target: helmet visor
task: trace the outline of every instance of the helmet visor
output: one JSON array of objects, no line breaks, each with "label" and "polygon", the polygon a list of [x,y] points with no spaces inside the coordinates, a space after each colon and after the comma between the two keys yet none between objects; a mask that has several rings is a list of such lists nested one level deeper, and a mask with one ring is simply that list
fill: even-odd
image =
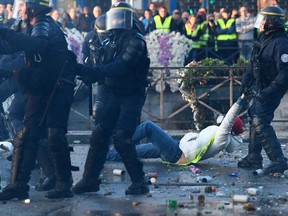
[{"label": "helmet visor", "polygon": [[265,30],[264,29],[264,26],[266,22],[267,17],[261,13],[258,13],[256,19],[255,23],[254,24],[254,28],[256,28],[260,30],[261,31]]},{"label": "helmet visor", "polygon": [[110,9],[106,14],[106,28],[107,30],[118,29],[131,29],[133,26],[133,20],[132,11],[128,9],[124,9],[117,8],[113,9]]}]

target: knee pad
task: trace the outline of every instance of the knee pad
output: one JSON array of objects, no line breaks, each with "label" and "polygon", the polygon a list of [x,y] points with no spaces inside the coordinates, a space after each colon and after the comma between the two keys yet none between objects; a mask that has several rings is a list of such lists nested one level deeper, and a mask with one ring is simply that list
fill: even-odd
[{"label": "knee pad", "polygon": [[262,137],[262,139],[276,135],[275,134],[275,132],[271,125],[261,120],[262,119],[255,115],[254,114],[252,121],[252,125],[255,129],[255,132],[257,136],[261,139]]},{"label": "knee pad", "polygon": [[98,144],[96,143],[103,142],[104,142],[105,136],[104,137],[104,132],[100,126],[98,124],[95,129],[94,129],[90,138],[90,144],[93,148],[94,147]]},{"label": "knee pad", "polygon": [[123,130],[115,130],[112,136],[115,149],[119,152],[124,151],[122,150],[127,149],[128,145],[131,145],[132,143],[130,138],[127,133]]}]

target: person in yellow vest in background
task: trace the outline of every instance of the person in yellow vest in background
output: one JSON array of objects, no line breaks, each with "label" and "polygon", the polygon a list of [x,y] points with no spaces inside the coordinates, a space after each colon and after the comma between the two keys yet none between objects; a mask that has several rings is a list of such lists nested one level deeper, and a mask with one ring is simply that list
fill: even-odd
[{"label": "person in yellow vest in background", "polygon": [[177,25],[175,25],[175,19],[174,21],[171,15],[169,15],[169,14],[166,7],[164,6],[160,6],[158,10],[159,15],[154,16],[154,21],[152,24],[152,29],[155,30],[162,30],[167,33],[169,33],[173,31],[177,31]]},{"label": "person in yellow vest in background", "polygon": [[225,9],[224,9],[221,15],[223,17],[217,20],[217,25],[216,30],[217,36],[218,54],[220,59],[224,60],[227,65],[231,65],[237,62],[237,61],[239,57],[239,51],[235,24],[235,20],[234,18],[230,18],[227,10]]},{"label": "person in yellow vest in background", "polygon": [[185,65],[191,62],[192,61],[196,61],[200,60],[197,58],[198,54],[198,53],[201,49],[201,47],[200,38],[202,34],[201,29],[201,25],[198,24],[198,20],[194,15],[190,15],[188,18],[188,20],[185,25],[184,30],[184,34],[185,36],[193,41],[192,46],[192,48],[188,56],[185,61]]},{"label": "person in yellow vest in background", "polygon": [[208,42],[209,38],[209,29],[208,24],[206,20],[206,10],[202,8],[196,13],[196,15],[197,19],[200,26],[200,30],[201,34],[199,39],[200,45],[201,45],[200,50],[198,53],[198,61],[203,59],[207,57],[208,57],[208,49],[207,51],[208,46],[209,46],[207,42]]}]

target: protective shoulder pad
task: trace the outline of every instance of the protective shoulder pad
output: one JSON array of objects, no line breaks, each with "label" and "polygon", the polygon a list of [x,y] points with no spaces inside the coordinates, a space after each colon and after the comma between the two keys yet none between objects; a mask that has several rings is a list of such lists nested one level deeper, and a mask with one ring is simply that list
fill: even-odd
[{"label": "protective shoulder pad", "polygon": [[34,25],[32,31],[31,36],[40,37],[48,37],[49,35],[50,25],[50,21],[49,17],[42,17],[44,18],[39,18]]},{"label": "protective shoulder pad", "polygon": [[133,36],[133,37],[128,38],[129,41],[127,46],[124,52],[123,53],[122,58],[125,62],[130,63],[136,63],[141,57],[147,53],[146,44],[144,37],[140,34],[138,33],[134,35]]}]

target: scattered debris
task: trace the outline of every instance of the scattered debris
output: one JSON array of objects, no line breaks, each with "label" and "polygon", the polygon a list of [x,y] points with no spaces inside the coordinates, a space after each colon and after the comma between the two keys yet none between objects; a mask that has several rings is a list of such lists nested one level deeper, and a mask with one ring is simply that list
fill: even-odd
[{"label": "scattered debris", "polygon": [[114,175],[116,175],[120,176],[125,174],[125,171],[120,169],[114,169],[113,172]]},{"label": "scattered debris", "polygon": [[259,190],[256,188],[248,188],[247,191],[248,194],[254,196],[259,194]]},{"label": "scattered debris", "polygon": [[234,177],[238,177],[239,176],[238,172],[234,172],[232,173],[228,173],[228,176]]},{"label": "scattered debris", "polygon": [[247,211],[256,211],[256,208],[250,203],[246,203],[248,204],[243,205],[243,209],[245,209]]},{"label": "scattered debris", "polygon": [[212,180],[212,177],[208,176],[198,176],[196,180],[198,181],[196,182],[208,182]]},{"label": "scattered debris", "polygon": [[200,170],[200,169],[193,165],[190,165],[189,168],[191,172],[195,174],[199,174],[203,172]]},{"label": "scattered debris", "polygon": [[199,204],[200,203],[204,203],[205,201],[205,196],[202,194],[201,193],[198,197]]},{"label": "scattered debris", "polygon": [[132,204],[132,206],[137,206],[141,203],[134,201],[133,201]]},{"label": "scattered debris", "polygon": [[207,193],[212,193],[212,187],[211,186],[207,186],[204,188],[204,192]]},{"label": "scattered debris", "polygon": [[177,205],[177,201],[175,200],[167,200],[167,202],[166,202],[169,207],[176,207]]},{"label": "scattered debris", "polygon": [[252,174],[257,176],[258,175],[262,175],[263,173],[263,169],[258,169],[254,171],[253,170]]},{"label": "scattered debris", "polygon": [[245,195],[235,195],[232,197],[232,201],[235,202],[244,203],[249,202],[250,198],[249,196]]},{"label": "scattered debris", "polygon": [[156,172],[150,172],[144,175],[148,178],[156,178],[157,180],[158,176],[158,173]]}]

